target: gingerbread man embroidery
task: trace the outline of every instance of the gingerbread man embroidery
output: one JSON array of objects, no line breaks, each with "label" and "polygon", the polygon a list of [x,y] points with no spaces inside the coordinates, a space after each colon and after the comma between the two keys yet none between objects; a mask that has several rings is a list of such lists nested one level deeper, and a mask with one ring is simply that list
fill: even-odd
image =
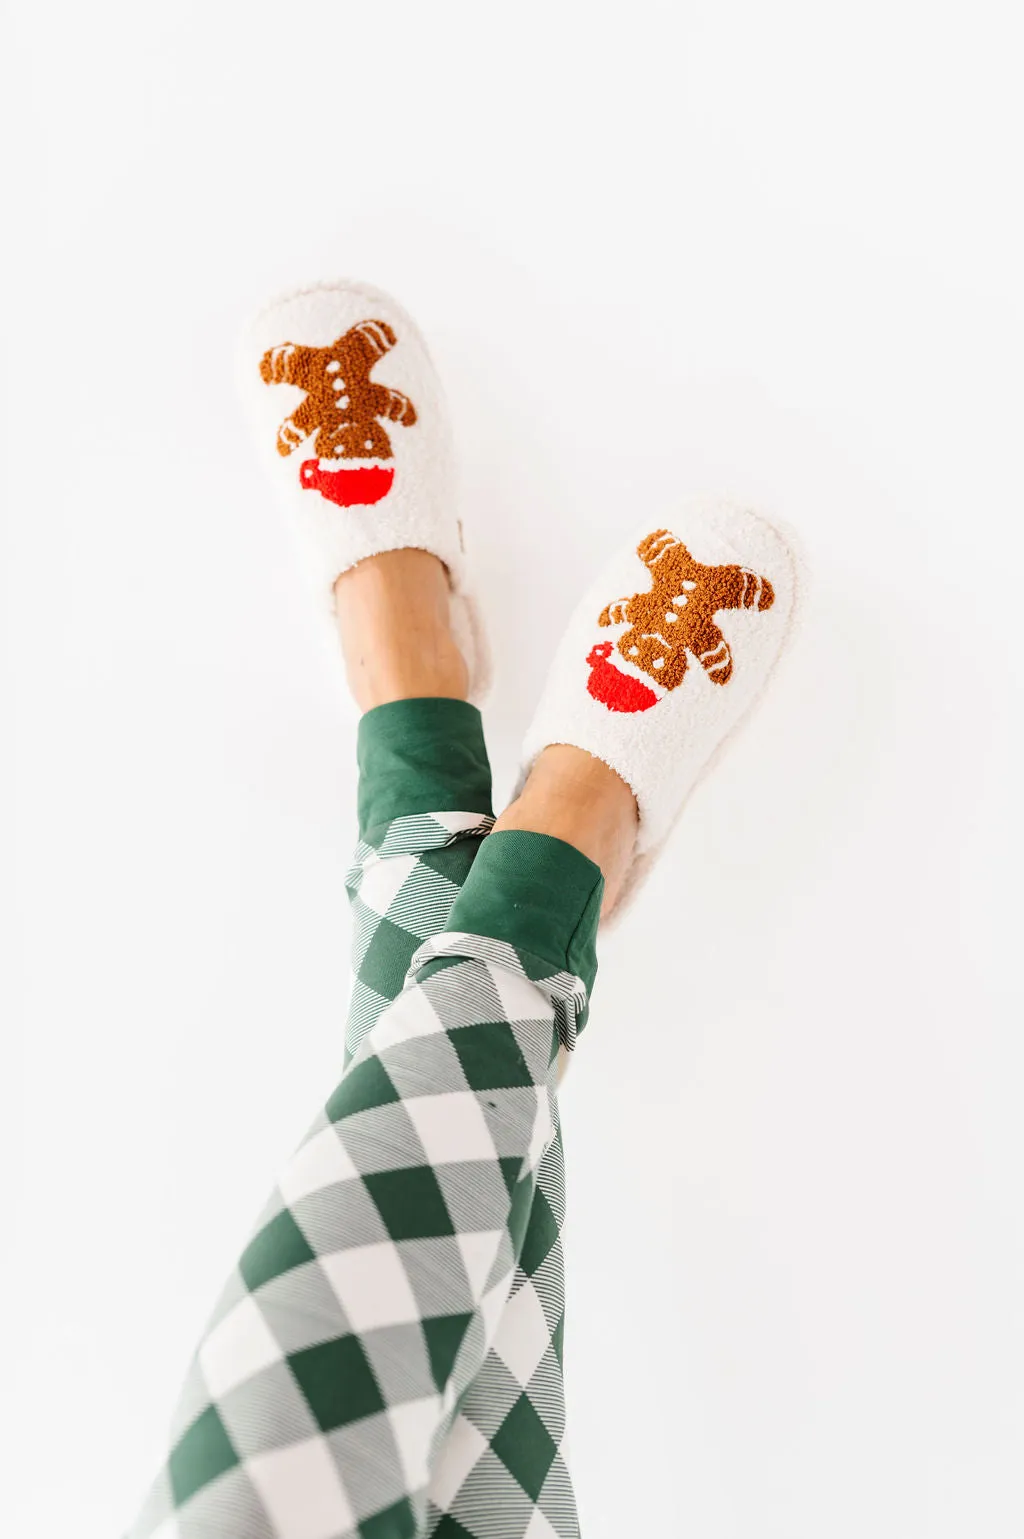
[{"label": "gingerbread man embroidery", "polygon": [[376,461],[393,459],[392,445],[381,419],[411,427],[417,420],[416,408],[406,395],[370,379],[372,367],[396,344],[396,335],[388,323],[378,319],[359,322],[326,348],[283,343],[268,350],[260,361],[260,375],[266,384],[290,383],[305,391],[305,399],[280,425],[277,436],[277,452],[285,457],[305,445],[317,456],[303,461],[300,468],[300,484],[343,506],[374,504],[387,494],[394,480],[394,467],[371,464],[338,466],[337,461]]},{"label": "gingerbread man embroidery", "polygon": [[[698,662],[712,682],[724,686],[734,673],[731,650],[714,617],[723,609],[768,609],[774,601],[774,591],[768,579],[741,565],[706,566],[694,560],[684,545],[670,532],[660,529],[642,540],[636,552],[651,574],[651,589],[610,603],[597,618],[600,626],[629,625],[615,645],[621,656],[667,691],[681,685],[692,657]],[[587,659],[591,669],[587,691],[612,711],[633,712],[650,708],[661,698],[653,689],[611,664],[612,642],[595,644]]]}]

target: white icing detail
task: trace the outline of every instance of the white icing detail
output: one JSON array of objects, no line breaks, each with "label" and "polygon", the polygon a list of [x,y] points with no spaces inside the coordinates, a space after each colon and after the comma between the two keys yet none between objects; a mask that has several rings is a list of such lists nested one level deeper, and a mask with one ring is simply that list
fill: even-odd
[{"label": "white icing detail", "polygon": [[[318,462],[322,469],[335,473],[341,468],[361,469],[371,467],[396,470],[396,461],[392,459],[382,459],[376,456],[363,456],[344,458],[342,448],[336,448],[332,451],[334,458],[320,458]],[[338,466],[338,458],[343,458],[343,466]]]}]

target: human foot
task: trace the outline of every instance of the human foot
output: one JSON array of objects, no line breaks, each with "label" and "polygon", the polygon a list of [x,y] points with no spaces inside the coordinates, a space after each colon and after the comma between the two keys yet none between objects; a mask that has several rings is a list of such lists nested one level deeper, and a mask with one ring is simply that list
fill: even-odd
[{"label": "human foot", "polygon": [[[405,690],[438,674],[439,692],[480,699],[487,689],[486,645],[467,586],[461,524],[457,516],[451,437],[440,383],[422,337],[409,316],[387,295],[363,284],[341,281],[301,289],[267,306],[248,327],[239,356],[241,378],[262,459],[276,485],[325,612],[333,612],[337,594],[354,610],[354,623],[341,622],[347,657],[367,698],[380,690]],[[376,616],[391,609],[402,644],[391,649]],[[363,626],[362,651],[371,646],[376,657],[359,664],[356,626]],[[465,662],[461,666],[447,657],[451,637]],[[370,563],[394,552],[395,563],[375,570]],[[405,609],[386,595],[393,586],[405,596]],[[341,585],[339,576],[360,569],[360,579]],[[429,565],[408,560],[418,552]],[[447,603],[446,619],[435,615]]]},{"label": "human foot", "polygon": [[467,664],[452,632],[450,591],[446,570],[438,558],[420,549],[401,549],[370,557],[341,574],[334,585],[337,621],[351,691],[362,712],[397,700],[437,696],[466,700],[469,678]]},{"label": "human foot", "polygon": [[635,796],[638,818],[635,841],[605,912],[636,888],[656,857],[708,760],[760,695],[787,636],[796,590],[795,560],[778,532],[754,513],[717,503],[690,503],[674,521],[676,533],[658,529],[633,540],[616,555],[575,610],[549,673],[547,687],[526,737],[520,783],[524,794],[552,744],[572,744],[604,763]]},{"label": "human foot", "polygon": [[608,913],[617,900],[632,857],[637,827],[637,805],[631,789],[612,768],[586,751],[566,744],[546,746],[533,763],[521,792],[495,824],[495,831],[522,830],[546,834],[572,845],[600,867],[605,882],[602,912]]}]

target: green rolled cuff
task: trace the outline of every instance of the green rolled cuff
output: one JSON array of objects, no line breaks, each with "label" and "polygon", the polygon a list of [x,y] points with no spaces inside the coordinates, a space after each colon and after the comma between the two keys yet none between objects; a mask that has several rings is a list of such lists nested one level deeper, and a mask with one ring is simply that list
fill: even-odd
[{"label": "green rolled cuff", "polygon": [[[472,869],[453,906],[445,932],[461,932],[505,941],[514,948],[528,977],[535,981],[564,971],[582,980],[589,1000],[597,973],[596,938],[604,886],[601,869],[572,845],[551,836],[528,831],[510,830],[490,834],[483,842]],[[587,1014],[585,1009],[576,1027],[581,1030]]]},{"label": "green rolled cuff", "polygon": [[443,698],[417,698],[389,703],[367,712],[360,720],[357,743],[359,778],[357,805],[360,834],[365,839],[369,831],[400,817],[434,812],[461,811],[493,816],[491,774],[479,710],[465,701]]}]

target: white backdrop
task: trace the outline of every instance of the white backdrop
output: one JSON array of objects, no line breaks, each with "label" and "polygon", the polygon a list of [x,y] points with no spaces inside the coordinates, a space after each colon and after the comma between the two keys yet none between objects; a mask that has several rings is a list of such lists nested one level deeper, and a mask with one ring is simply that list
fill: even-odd
[{"label": "white backdrop", "polygon": [[23,1123],[12,1132],[24,1221],[9,1250],[23,1450],[2,1504],[19,1539],[116,1536],[147,1481],[193,1340],[280,1163],[331,1086],[340,1056],[348,927],[342,877],[353,827],[353,729],[234,401],[232,350],[240,322],[271,291],[316,276],[357,275],[396,291],[430,337],[454,406],[464,468],[465,517],[495,640],[499,680],[486,716],[501,796],[553,642],[590,568],[641,518],[668,519],[683,492],[708,490],[748,498],[802,532],[814,579],[801,640],[764,709],[694,800],[640,906],[604,947],[594,1013],[563,1098],[570,1182],[568,1367],[575,1471],[586,1539],[652,1534],[709,1539],[1018,1539],[1024,1529],[1024,1261],[1019,817],[1022,504],[1021,99],[1013,4],[887,0],[595,4],[335,3],[66,1],[25,7],[5,23],[4,140],[19,215],[8,225],[4,448],[14,749],[17,964],[5,985],[24,1061]]}]

